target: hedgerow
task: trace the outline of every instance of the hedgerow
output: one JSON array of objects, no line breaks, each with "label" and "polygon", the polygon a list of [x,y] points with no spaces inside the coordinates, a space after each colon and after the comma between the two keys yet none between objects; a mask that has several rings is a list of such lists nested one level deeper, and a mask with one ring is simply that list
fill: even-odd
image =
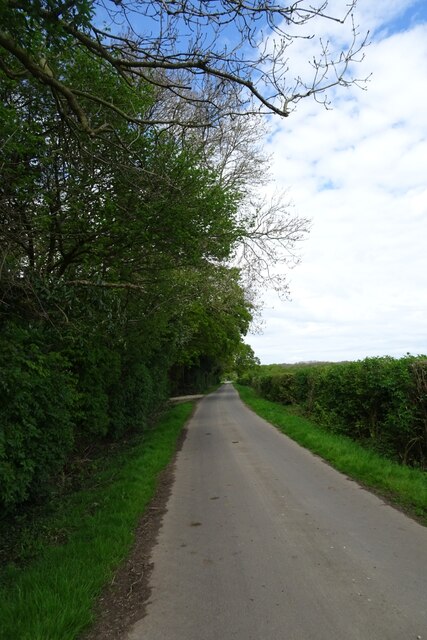
[{"label": "hedgerow", "polygon": [[0,504],[9,512],[28,500],[38,501],[47,497],[62,470],[75,454],[103,439],[118,439],[126,433],[144,430],[168,396],[167,363],[158,358],[160,366],[150,368],[143,360],[142,341],[132,343],[132,349],[126,349],[108,337],[88,335],[86,339],[74,340],[74,350],[67,350],[64,337],[60,340],[54,333],[42,325],[29,328],[27,324],[9,321],[3,324],[0,341]]},{"label": "hedgerow", "polygon": [[3,328],[0,340],[0,503],[8,508],[29,498],[43,493],[50,478],[64,463],[74,444],[74,426],[71,414],[77,403],[76,381],[65,358],[56,352],[49,352],[41,338],[40,332],[32,332],[15,324],[10,323]]},{"label": "hedgerow", "polygon": [[251,384],[264,398],[285,404],[295,404],[325,428],[333,432],[343,434],[367,445],[386,455],[403,463],[425,467],[427,463],[427,359],[423,356],[409,356],[399,359],[388,357],[368,358],[362,361],[310,366],[287,367],[278,373],[259,373],[241,382]]}]

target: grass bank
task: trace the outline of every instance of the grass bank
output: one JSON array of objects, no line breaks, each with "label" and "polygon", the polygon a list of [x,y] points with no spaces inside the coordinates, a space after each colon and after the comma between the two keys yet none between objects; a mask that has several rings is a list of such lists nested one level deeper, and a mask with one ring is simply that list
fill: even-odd
[{"label": "grass bank", "polygon": [[36,522],[19,529],[19,549],[14,551],[15,561],[6,563],[0,571],[0,637],[4,640],[75,640],[92,621],[92,608],[103,587],[112,577],[116,568],[128,554],[132,544],[136,525],[146,506],[154,494],[158,475],[171,459],[175,451],[178,437],[192,410],[192,404],[186,403],[174,407],[165,414],[156,428],[145,433],[125,448],[105,456],[95,465],[86,488],[63,496],[36,517]]},{"label": "grass bank", "polygon": [[384,496],[388,500],[414,516],[425,525],[427,525],[427,474],[423,471],[403,466],[387,459],[365,448],[348,438],[330,433],[302,416],[296,415],[292,408],[263,399],[251,388],[235,384],[235,386],[243,401],[260,416],[277,427],[284,433],[303,446],[320,456],[338,470]]}]

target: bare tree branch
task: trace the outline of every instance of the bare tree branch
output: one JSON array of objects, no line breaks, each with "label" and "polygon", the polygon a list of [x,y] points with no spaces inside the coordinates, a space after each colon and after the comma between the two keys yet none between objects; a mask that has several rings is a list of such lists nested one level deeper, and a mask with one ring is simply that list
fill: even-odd
[{"label": "bare tree branch", "polygon": [[70,280],[64,281],[64,284],[72,286],[95,287],[105,288],[122,289],[135,290],[140,291],[144,291],[146,287],[132,283],[115,282],[95,281],[84,279],[78,279],[74,280]]},{"label": "bare tree branch", "polygon": [[311,225],[309,219],[292,215],[290,205],[286,198],[286,194],[278,194],[271,199],[250,196],[244,204],[242,218],[242,233],[234,257],[234,262],[241,270],[243,282],[248,291],[252,291],[252,295],[255,299],[259,291],[267,287],[275,290],[281,298],[286,299],[289,294],[288,276],[283,271],[284,266],[290,269],[296,266],[300,261],[298,250],[300,244],[306,237],[310,230]]},{"label": "bare tree branch", "polygon": [[[314,5],[304,0],[298,0],[290,4],[270,0],[260,3],[256,0],[126,0],[91,0],[86,4],[94,13],[83,12],[82,0],[55,2],[45,0],[35,3],[23,0],[6,0],[6,12],[12,26],[3,25],[0,34],[0,50],[7,51],[9,63],[1,59],[0,68],[8,77],[18,80],[27,74],[47,86],[65,103],[81,129],[93,136],[111,128],[109,121],[98,127],[91,123],[84,101],[94,102],[134,124],[166,126],[177,124],[181,127],[196,127],[219,124],[222,118],[238,114],[273,113],[285,118],[300,100],[311,96],[327,106],[329,102],[326,92],[336,86],[346,87],[364,82],[351,76],[353,63],[360,61],[368,38],[361,37],[354,21],[354,12],[357,0],[350,0],[341,16],[329,13],[327,0]],[[113,102],[103,99],[94,92],[78,89],[64,81],[57,63],[59,44],[81,48],[110,68],[138,92],[141,81],[192,105],[204,103],[206,121],[195,121],[188,112],[189,120],[175,120],[172,112],[170,121],[155,117],[151,120],[119,109]],[[312,40],[319,26],[326,22],[349,26],[351,37],[347,47],[333,54],[328,43],[319,42],[318,51],[310,63],[312,68],[311,80],[292,74],[288,50],[292,43],[301,39]],[[29,26],[29,37],[17,38],[14,26],[15,17],[26,20]],[[30,32],[36,28],[47,36],[35,45]],[[97,10],[106,18],[107,25],[101,26]],[[313,33],[307,32],[306,25],[313,26]]]}]

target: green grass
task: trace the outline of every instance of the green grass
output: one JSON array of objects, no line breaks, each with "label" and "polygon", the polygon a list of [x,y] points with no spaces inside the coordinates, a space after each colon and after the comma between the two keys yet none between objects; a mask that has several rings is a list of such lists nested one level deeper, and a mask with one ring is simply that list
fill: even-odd
[{"label": "green grass", "polygon": [[244,402],[260,416],[277,427],[281,431],[306,448],[320,456],[338,470],[380,494],[397,506],[401,507],[427,526],[427,474],[420,470],[400,465],[381,456],[346,437],[330,433],[306,418],[296,415],[292,407],[288,407],[263,399],[251,388],[235,384],[235,386]]},{"label": "green grass", "polygon": [[[171,408],[154,429],[147,432],[130,447],[104,460],[85,489],[70,493],[50,511],[49,515],[38,519],[38,530],[48,532],[32,551],[34,557],[23,564],[9,563],[0,572],[0,639],[5,640],[75,640],[91,622],[93,606],[103,587],[112,577],[116,568],[128,554],[131,547],[137,522],[154,493],[159,472],[167,465],[175,452],[177,439],[192,410],[192,404],[186,403]],[[25,558],[25,535],[21,533],[22,554]]]}]

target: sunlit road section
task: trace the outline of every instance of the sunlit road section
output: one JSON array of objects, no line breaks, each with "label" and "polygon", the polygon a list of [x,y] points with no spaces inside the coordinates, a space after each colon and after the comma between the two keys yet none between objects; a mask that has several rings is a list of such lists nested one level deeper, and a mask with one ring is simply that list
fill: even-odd
[{"label": "sunlit road section", "polygon": [[128,635],[128,640],[427,640],[427,529],[413,521],[294,443],[243,405],[233,387],[227,384],[200,402],[190,423],[186,440],[177,460],[175,482],[152,558],[154,565],[151,582],[152,590],[145,617],[136,623]]}]

